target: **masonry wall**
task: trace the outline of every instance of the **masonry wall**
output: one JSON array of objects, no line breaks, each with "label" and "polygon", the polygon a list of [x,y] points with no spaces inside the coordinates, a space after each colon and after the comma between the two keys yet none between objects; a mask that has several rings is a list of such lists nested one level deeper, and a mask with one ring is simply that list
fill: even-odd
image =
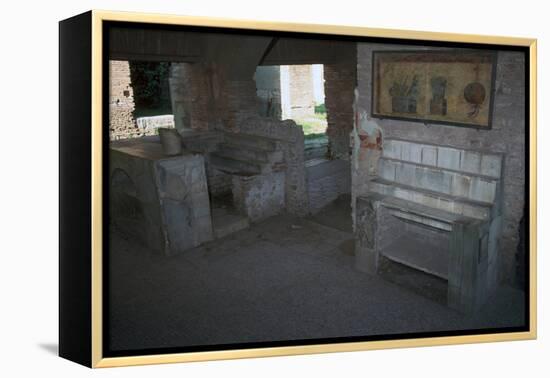
[{"label": "masonry wall", "polygon": [[[515,279],[516,254],[519,240],[519,224],[523,213],[525,198],[525,81],[525,55],[519,52],[498,51],[492,130],[484,130],[435,124],[371,118],[368,120],[373,129],[382,139],[391,137],[452,146],[460,148],[477,149],[505,153],[505,160],[503,178],[503,227],[499,250],[499,264],[500,280],[513,283]],[[371,114],[372,50],[426,49],[427,47],[360,43],[358,47],[357,82],[358,93],[357,104],[358,115],[366,111],[367,117]],[[354,197],[366,193],[369,188],[368,180],[370,165],[358,166],[356,161],[352,179],[352,190]],[[366,160],[375,161],[379,153],[374,149],[362,151],[360,146],[356,145],[353,158],[358,158],[362,155]]]},{"label": "masonry wall", "polygon": [[277,119],[281,119],[282,114],[281,107],[281,89],[280,66],[258,66],[255,74],[256,92],[259,99],[259,112],[261,116],[271,117]]},{"label": "masonry wall", "polygon": [[350,165],[349,161],[339,159],[335,160],[325,161],[319,164],[308,166],[306,163],[306,179],[309,207],[309,213],[314,214],[321,210],[335,200],[341,195],[350,193],[350,186],[351,180],[350,169]]},{"label": "masonry wall", "polygon": [[170,70],[169,77],[170,96],[174,115],[175,127],[180,131],[185,129],[202,130],[209,130],[208,111],[208,103],[210,96],[208,87],[206,70],[203,64],[198,63],[194,64],[186,63],[172,63]]},{"label": "masonry wall", "polygon": [[353,108],[354,98],[354,91],[356,84],[356,68],[354,59],[347,62],[324,65],[325,93],[325,106],[327,110],[327,129],[326,133],[329,139],[329,150],[331,157],[339,159],[350,160],[350,133],[353,128],[354,122],[354,112]]},{"label": "masonry wall", "polygon": [[133,114],[135,107],[134,103],[133,90],[131,86],[130,69],[129,61],[109,61],[109,110],[110,114],[109,131],[111,140],[123,139],[142,135],[142,132],[138,129],[134,119]]},{"label": "masonry wall", "polygon": [[315,102],[313,82],[313,78],[312,65],[292,65],[288,67],[289,73],[289,92],[291,113],[289,118],[296,119],[311,117],[314,113]]},{"label": "masonry wall", "polygon": [[306,215],[309,209],[305,176],[304,153],[304,135],[301,128],[295,124],[293,120],[280,121],[261,117],[244,119],[240,126],[240,132],[247,134],[270,138],[277,139],[284,156],[286,173],[285,182],[285,206],[287,211],[292,214],[299,215]]}]

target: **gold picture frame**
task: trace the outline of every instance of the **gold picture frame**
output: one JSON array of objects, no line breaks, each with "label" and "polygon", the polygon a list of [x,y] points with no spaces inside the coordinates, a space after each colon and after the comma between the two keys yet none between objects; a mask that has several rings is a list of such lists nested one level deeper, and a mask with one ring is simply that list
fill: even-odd
[{"label": "gold picture frame", "polygon": [[[72,230],[75,235],[60,245],[60,352],[61,356],[94,368],[197,361],[369,350],[534,339],[537,335],[536,285],[537,281],[536,257],[537,197],[536,151],[537,97],[537,39],[372,28],[331,25],[302,24],[139,13],[117,12],[94,10],[61,23],[61,74],[67,67],[66,61],[79,55],[84,60],[89,58],[89,79],[81,79],[82,73],[73,76],[67,72],[61,79],[61,91],[74,87],[73,79],[82,86],[84,93],[90,88],[89,103],[74,105],[83,109],[80,115],[61,116],[61,183],[72,171],[70,165],[64,166],[64,161],[69,159],[71,150],[64,144],[65,138],[81,138],[89,149],[74,153],[88,154],[81,165],[87,169],[80,196],[90,195],[83,208],[87,213],[78,216],[90,215],[88,223],[79,224],[72,222],[69,207],[84,198],[68,196],[61,205],[62,236]],[[172,26],[189,26],[333,35],[354,38],[368,37],[383,40],[393,39],[410,43],[431,42],[473,44],[477,46],[512,46],[525,48],[528,52],[527,80],[529,85],[527,110],[528,124],[528,194],[529,202],[528,237],[529,244],[528,289],[528,327],[527,331],[403,339],[270,347],[110,357],[103,354],[104,336],[104,296],[103,292],[105,235],[103,213],[104,209],[105,139],[103,123],[106,93],[104,86],[105,69],[104,60],[104,24],[108,22],[136,23]],[[90,48],[86,56],[72,51],[82,45],[76,38],[66,35],[85,31],[90,38],[83,38]],[[89,120],[89,125],[81,125],[82,131],[69,131],[69,120]],[[61,109],[77,100],[61,94]],[[82,257],[74,256],[82,251]]]}]

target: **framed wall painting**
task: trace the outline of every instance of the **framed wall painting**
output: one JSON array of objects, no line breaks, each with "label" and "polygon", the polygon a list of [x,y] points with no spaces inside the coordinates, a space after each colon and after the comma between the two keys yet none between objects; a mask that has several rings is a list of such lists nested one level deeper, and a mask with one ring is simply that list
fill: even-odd
[{"label": "framed wall painting", "polygon": [[101,11],[91,11],[60,22],[60,153],[59,356],[89,367],[104,367],[528,339],[536,338],[536,40],[322,25],[292,24]]},{"label": "framed wall painting", "polygon": [[373,51],[373,116],[412,120],[421,122],[449,124],[490,129],[492,117],[494,84],[496,69],[496,54],[489,52],[463,51]]}]

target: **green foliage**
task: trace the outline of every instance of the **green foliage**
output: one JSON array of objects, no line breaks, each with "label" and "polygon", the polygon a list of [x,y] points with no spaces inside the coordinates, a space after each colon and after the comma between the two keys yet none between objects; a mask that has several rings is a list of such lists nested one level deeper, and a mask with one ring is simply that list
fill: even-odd
[{"label": "green foliage", "polygon": [[326,114],[326,108],[324,103],[315,106],[315,113],[322,114]]},{"label": "green foliage", "polygon": [[306,139],[309,138],[309,134],[313,136],[310,138],[315,138],[320,135],[324,135],[327,127],[326,114],[322,113],[318,113],[309,117],[301,119],[295,119],[295,121],[298,125],[302,127],[304,134]]},{"label": "green foliage", "polygon": [[327,140],[327,137],[325,133],[312,133],[310,134],[305,134],[304,137],[305,140],[309,140],[320,139]]},{"label": "green foliage", "polygon": [[167,80],[170,66],[170,62],[154,62],[132,61],[130,65],[131,78],[136,109],[156,109],[164,106],[162,96],[162,84]]}]

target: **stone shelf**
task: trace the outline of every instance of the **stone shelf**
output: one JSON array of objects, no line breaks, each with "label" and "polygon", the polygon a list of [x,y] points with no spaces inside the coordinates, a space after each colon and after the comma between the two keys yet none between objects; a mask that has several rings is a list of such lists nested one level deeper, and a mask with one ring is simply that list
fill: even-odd
[{"label": "stone shelf", "polygon": [[412,234],[407,234],[394,240],[385,247],[381,249],[381,254],[392,261],[408,266],[444,279],[448,279],[448,263],[449,259],[447,246],[439,246],[429,242],[427,238],[423,238]]}]

